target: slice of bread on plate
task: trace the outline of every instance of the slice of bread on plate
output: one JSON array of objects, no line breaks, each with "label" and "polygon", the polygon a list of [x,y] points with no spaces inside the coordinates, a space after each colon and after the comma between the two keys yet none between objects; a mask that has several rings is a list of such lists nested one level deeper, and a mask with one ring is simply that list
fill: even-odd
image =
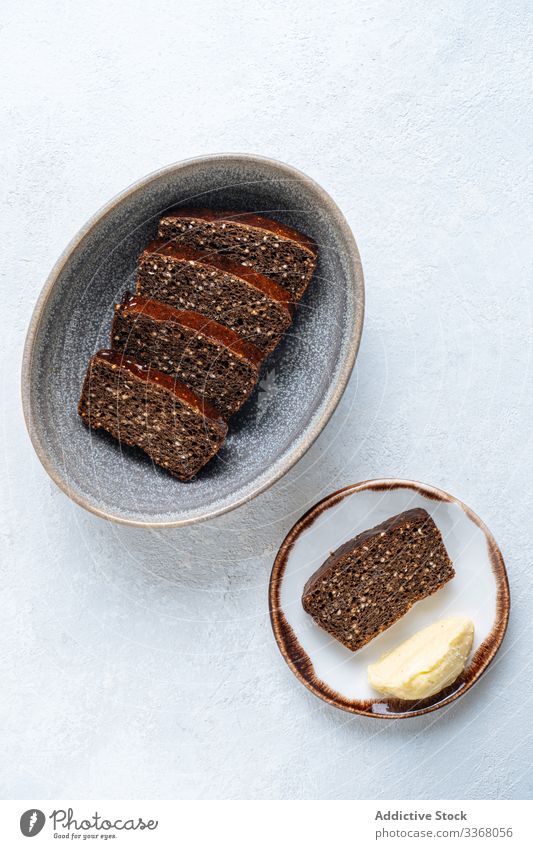
[{"label": "slice of bread on plate", "polygon": [[217,452],[224,441],[228,426],[215,408],[200,399],[184,384],[161,372],[125,358],[120,352],[105,349],[99,351],[91,358],[86,374],[78,407],[79,415],[90,428],[106,430],[122,444],[140,448],[157,464],[182,480],[190,480]]},{"label": "slice of bread on plate", "polygon": [[136,290],[139,295],[159,300],[179,309],[197,311],[229,328],[268,354],[275,348],[292,323],[293,310],[289,293],[272,280],[247,267],[233,263],[222,254],[205,259],[202,253],[175,243],[158,240],[149,244],[139,259]]},{"label": "slice of bread on plate", "polygon": [[304,587],[302,605],[319,626],[352,651],[362,647],[405,615],[414,603],[434,593],[453,577],[455,573],[439,530],[425,509],[414,508],[392,517],[374,528],[364,531],[338,548],[309,579]]},{"label": "slice of bread on plate", "polygon": [[167,304],[126,293],[122,302],[116,305],[111,334],[112,348],[120,351],[130,358],[176,377],[200,397],[215,406],[224,417],[228,417],[242,406],[252,391],[259,377],[259,371],[264,355],[258,348],[242,339],[233,331],[193,311],[177,310]]}]

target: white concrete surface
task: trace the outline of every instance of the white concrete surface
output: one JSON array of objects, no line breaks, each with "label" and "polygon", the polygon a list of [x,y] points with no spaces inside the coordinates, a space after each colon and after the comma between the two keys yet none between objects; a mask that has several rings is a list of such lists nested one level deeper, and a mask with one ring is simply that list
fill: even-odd
[{"label": "white concrete surface", "polygon": [[[75,2],[7,0],[0,25],[0,53],[4,82],[0,160],[3,312],[2,478],[0,659],[0,791],[6,798],[459,798],[526,797],[532,792],[532,561],[531,224],[531,52],[533,17],[529,3],[402,0],[262,2]],[[302,168],[325,186],[345,211],[360,246],[367,282],[367,317],[357,369],[335,417],[307,456],[282,482],[247,506],[212,523],[177,531],[151,533],[109,525],[75,507],[48,479],[28,443],[19,402],[19,367],[25,331],[35,301],[51,265],[72,235],[98,207],[132,181],[173,160],[218,151],[248,151],[273,156]],[[382,723],[342,714],[319,702],[298,684],[280,657],[269,626],[266,598],[268,576],[277,547],[294,520],[323,494],[349,482],[387,474],[433,482],[466,500],[492,527],[507,560],[513,595],[512,624],[497,662],[473,691],[449,709],[420,720]]]}]

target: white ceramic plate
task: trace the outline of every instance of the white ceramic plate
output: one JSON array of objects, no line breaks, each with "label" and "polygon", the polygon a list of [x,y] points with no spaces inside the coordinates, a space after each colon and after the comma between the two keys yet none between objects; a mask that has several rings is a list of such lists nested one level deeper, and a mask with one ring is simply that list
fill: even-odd
[{"label": "white ceramic plate", "polygon": [[[313,693],[339,708],[355,713],[384,718],[410,717],[440,708],[462,695],[475,683],[494,657],[506,630],[510,604],[508,582],[503,558],[493,537],[485,525],[466,505],[443,491],[413,481],[379,480],[355,484],[328,496],[312,508],[289,532],[279,551],[272,571],[269,596],[272,625],[279,648],[292,671]],[[354,654],[317,626],[303,609],[301,601],[304,584],[333,550],[365,529],[372,528],[390,517],[413,507],[424,507],[439,527],[457,575],[434,595],[415,604],[403,618]],[[468,616],[475,624],[475,638],[471,658],[464,673],[446,690],[422,702],[404,702],[380,696],[370,686],[367,679],[367,667],[410,636],[438,619],[454,615]]]}]

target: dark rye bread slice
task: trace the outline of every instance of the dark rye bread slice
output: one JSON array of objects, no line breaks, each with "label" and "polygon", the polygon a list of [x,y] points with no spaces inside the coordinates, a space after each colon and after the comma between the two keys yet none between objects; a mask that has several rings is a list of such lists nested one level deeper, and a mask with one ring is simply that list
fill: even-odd
[{"label": "dark rye bread slice", "polygon": [[158,464],[182,480],[189,480],[219,451],[227,432],[227,426],[216,409],[198,399],[190,389],[167,375],[127,359],[119,352],[101,349],[91,358],[83,385],[78,411],[84,422],[93,429],[105,429],[123,444],[141,448]]},{"label": "dark rye bread slice", "polygon": [[222,255],[213,256],[207,261],[200,252],[175,243],[158,240],[149,244],[139,259],[136,292],[142,296],[157,299],[179,309],[197,311],[231,329],[266,353],[270,353],[277,345],[292,321],[293,309],[289,293],[275,282],[245,266],[236,265]]},{"label": "dark rye bread slice", "polygon": [[434,593],[453,577],[455,573],[438,528],[424,509],[415,508],[393,517],[374,528],[366,531],[339,547],[311,577],[305,585],[302,600],[303,606],[319,626],[354,652],[403,617],[414,603]]},{"label": "dark rye bread slice", "polygon": [[123,352],[128,357],[166,373],[174,375],[200,397],[215,406],[224,417],[228,417],[242,406],[249,396],[258,380],[260,366],[264,355],[259,349],[239,337],[236,333],[196,312],[177,310],[167,304],[126,293],[122,303],[116,305],[111,334],[112,348]]},{"label": "dark rye bread slice", "polygon": [[192,208],[180,208],[164,216],[160,221],[158,235],[163,240],[177,240],[178,244],[200,250],[209,260],[223,253],[232,261],[249,267],[270,278],[289,291],[293,300],[300,300],[313,274],[317,259],[317,246],[313,240],[294,229],[278,222],[255,214]]}]

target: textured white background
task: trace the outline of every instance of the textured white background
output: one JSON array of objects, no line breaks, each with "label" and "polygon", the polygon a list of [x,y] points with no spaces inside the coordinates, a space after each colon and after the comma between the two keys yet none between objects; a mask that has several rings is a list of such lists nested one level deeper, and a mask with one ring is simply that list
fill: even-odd
[{"label": "textured white background", "polygon": [[[533,15],[527,2],[300,1],[296,2],[73,2],[12,0],[3,4],[0,28],[3,99],[0,164],[4,371],[0,616],[0,788],[5,797],[432,798],[527,797],[532,791],[532,509],[531,382],[532,292],[530,71]],[[26,325],[49,268],[72,235],[101,204],[145,173],[182,158],[220,151],[247,151],[279,158],[305,170],[328,190],[343,209],[359,242],[367,282],[367,317],[357,368],[337,413],[312,449],[281,483],[232,515],[184,530],[152,533],[112,526],[78,509],[50,482],[33,453],[23,423],[19,399],[19,367]],[[322,704],[297,683],[277,652],[267,616],[267,582],[275,551],[295,519],[323,494],[349,482],[385,475],[411,477],[442,486],[468,502],[491,526],[507,560],[514,600],[510,628],[497,662],[474,690],[449,709],[415,721],[381,723],[343,714]]]}]

